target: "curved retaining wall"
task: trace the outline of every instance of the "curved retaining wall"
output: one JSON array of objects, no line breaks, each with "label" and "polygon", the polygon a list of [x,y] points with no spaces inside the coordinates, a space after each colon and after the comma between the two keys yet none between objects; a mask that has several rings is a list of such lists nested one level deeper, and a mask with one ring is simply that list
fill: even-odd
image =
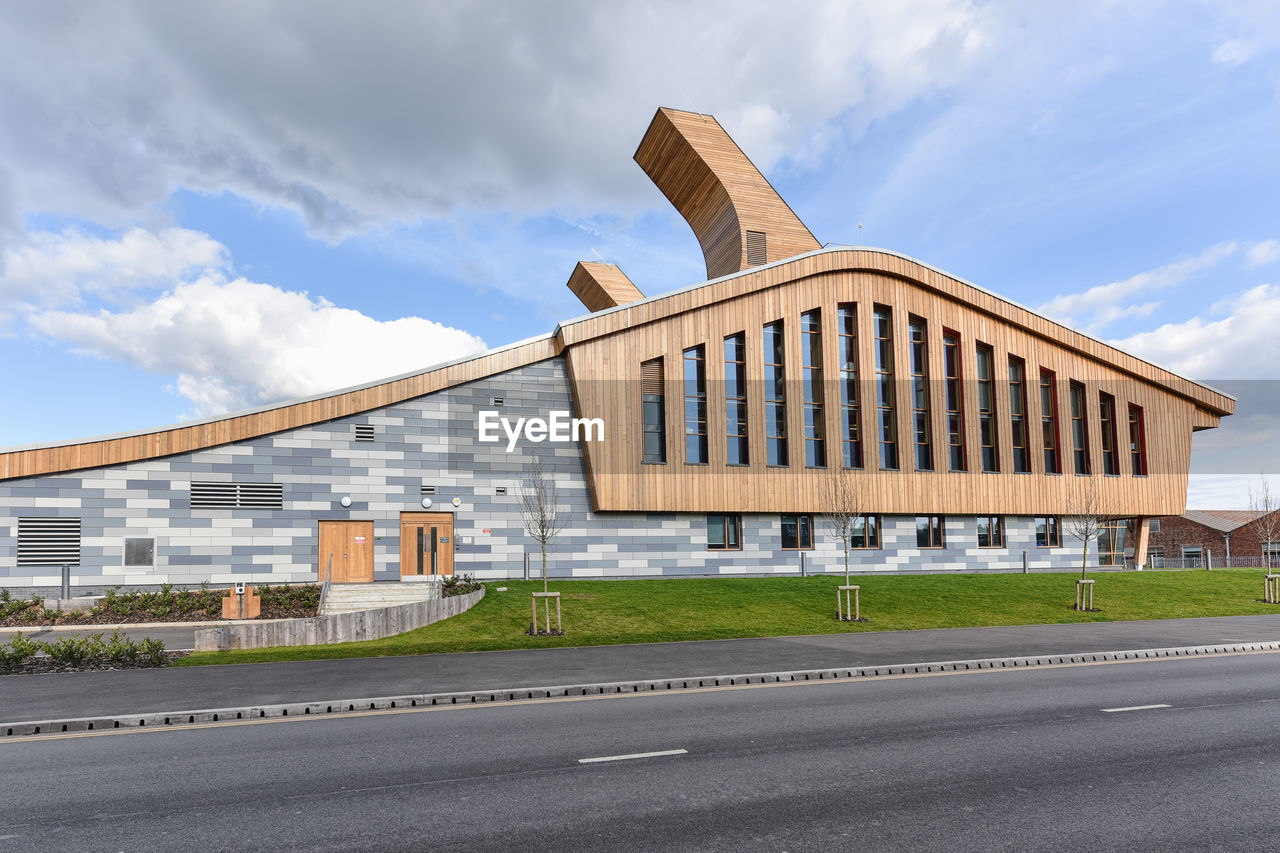
[{"label": "curved retaining wall", "polygon": [[218,651],[286,646],[316,645],[379,639],[413,630],[465,612],[485,597],[484,587],[477,591],[462,595],[395,606],[381,609],[262,623],[244,623],[199,629],[195,633],[195,651]]}]

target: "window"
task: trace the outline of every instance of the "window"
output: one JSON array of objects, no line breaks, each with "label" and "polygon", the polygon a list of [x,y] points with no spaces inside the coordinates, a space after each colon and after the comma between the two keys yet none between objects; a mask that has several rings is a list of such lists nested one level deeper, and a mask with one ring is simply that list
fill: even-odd
[{"label": "window", "polygon": [[18,521],[17,542],[17,566],[46,566],[79,565],[81,546],[81,518],[26,518],[20,517]]},{"label": "window", "polygon": [[283,509],[283,485],[274,483],[200,482],[191,482],[190,503],[191,508],[237,508],[260,509]]},{"label": "window", "polygon": [[125,538],[124,543],[123,566],[128,567],[154,567],[155,538]]},{"label": "window", "polygon": [[1127,523],[1125,519],[1109,519],[1101,522],[1098,539],[1099,566],[1123,566],[1125,562]]},{"label": "window", "polygon": [[983,472],[999,472],[999,462],[995,413],[994,360],[992,348],[979,343],[976,348],[979,432],[981,450],[982,468]]},{"label": "window", "polygon": [[942,548],[944,544],[943,539],[943,524],[942,517],[937,515],[915,516],[917,548]]},{"label": "window", "polygon": [[1149,521],[1149,533],[1159,533],[1161,528],[1161,518],[1151,518]]},{"label": "window", "polygon": [[741,333],[724,338],[725,370],[727,465],[749,465],[749,459],[745,335]]},{"label": "window", "polygon": [[784,334],[783,321],[779,320],[764,326],[765,405],[766,415],[766,463],[771,466],[785,466],[789,464],[787,446]]},{"label": "window", "polygon": [[963,416],[963,393],[959,337],[955,332],[944,332],[943,337],[947,430],[950,471],[967,471],[967,464],[965,446]]},{"label": "window", "polygon": [[1002,516],[981,516],[977,518],[978,538],[978,546],[982,548],[1000,548],[1004,547]]},{"label": "window", "polygon": [[1132,472],[1133,476],[1146,476],[1148,472],[1145,448],[1145,432],[1144,415],[1142,407],[1130,403],[1128,407],[1129,429],[1129,436]]},{"label": "window", "polygon": [[803,379],[805,444],[806,467],[821,468],[826,466],[825,443],[824,402],[822,380],[822,343],[820,310],[815,309],[801,315],[801,347]]},{"label": "window", "polygon": [[852,535],[850,541],[850,547],[857,549],[877,549],[881,547],[880,524],[880,516],[871,514],[863,514],[854,519]]},{"label": "window", "polygon": [[856,306],[852,304],[839,305],[838,321],[839,325],[840,374],[844,467],[854,469],[864,468],[862,437],[860,425],[860,402],[856,321]]},{"label": "window", "polygon": [[1181,551],[1182,559],[1184,568],[1200,567],[1203,566],[1203,550],[1201,546],[1182,546]]},{"label": "window", "polygon": [[1147,565],[1153,568],[1165,568],[1165,562],[1164,547],[1149,547],[1147,554]]},{"label": "window", "polygon": [[1030,473],[1029,437],[1027,423],[1027,399],[1025,383],[1025,365],[1022,359],[1010,356],[1008,368],[1011,428],[1011,445],[1014,473]]},{"label": "window", "polygon": [[1280,564],[1280,543],[1274,543],[1268,544],[1264,543],[1262,547],[1262,553],[1266,562],[1266,568],[1273,568]]},{"label": "window", "polygon": [[1058,423],[1058,407],[1056,377],[1052,371],[1041,369],[1039,389],[1042,427],[1042,442],[1044,454],[1044,473],[1062,474],[1059,448]]},{"label": "window", "polygon": [[1035,517],[1036,537],[1036,547],[1056,548],[1061,546],[1060,524],[1058,517]]},{"label": "window", "polygon": [[684,391],[686,451],[686,464],[706,464],[708,460],[707,415],[707,400],[705,362],[705,347],[700,345],[684,351]]},{"label": "window", "polygon": [[899,468],[895,403],[892,326],[892,314],[890,308],[883,306],[874,306],[874,341],[880,456],[880,469],[895,470]]},{"label": "window", "polygon": [[812,517],[808,515],[783,515],[781,521],[782,549],[813,549],[812,532]]},{"label": "window", "polygon": [[712,550],[737,550],[741,549],[740,538],[740,516],[736,514],[728,514],[718,513],[707,515],[707,549]]},{"label": "window", "polygon": [[916,471],[933,471],[930,394],[928,380],[927,351],[927,330],[925,320],[912,316],[909,320],[909,355],[912,390],[912,422]]},{"label": "window", "polygon": [[1099,407],[1104,475],[1118,475],[1117,442],[1115,415],[1115,399],[1110,395],[1100,392],[1099,399]]},{"label": "window", "polygon": [[1071,382],[1069,390],[1072,427],[1072,437],[1074,468],[1076,475],[1091,475],[1090,457],[1089,458],[1085,392],[1083,385],[1077,382]]},{"label": "window", "polygon": [[661,357],[641,363],[641,372],[643,423],[643,463],[666,464],[664,362]]}]

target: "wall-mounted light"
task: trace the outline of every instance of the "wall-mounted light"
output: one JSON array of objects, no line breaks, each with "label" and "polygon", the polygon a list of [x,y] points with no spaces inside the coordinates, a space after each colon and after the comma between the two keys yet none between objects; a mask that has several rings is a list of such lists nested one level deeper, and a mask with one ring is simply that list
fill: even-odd
[{"label": "wall-mounted light", "polygon": [[431,498],[425,497],[421,499],[421,503],[424,508],[430,508],[433,502]]},{"label": "wall-mounted light", "polygon": [[454,507],[460,507],[462,502],[460,498],[456,497],[452,499],[452,503]]},{"label": "wall-mounted light", "polygon": [[350,507],[352,503],[352,500],[350,496],[343,496],[340,500],[340,504],[344,507]]}]

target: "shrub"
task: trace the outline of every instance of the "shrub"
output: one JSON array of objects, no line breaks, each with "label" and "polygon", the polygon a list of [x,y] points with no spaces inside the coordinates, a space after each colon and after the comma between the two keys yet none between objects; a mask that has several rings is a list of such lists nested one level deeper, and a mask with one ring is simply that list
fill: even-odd
[{"label": "shrub", "polygon": [[15,671],[20,668],[29,660],[34,657],[41,648],[41,644],[27,639],[19,632],[13,636],[7,645],[0,645],[0,669],[7,671]]},{"label": "shrub", "polygon": [[466,594],[480,589],[483,585],[470,574],[465,574],[460,577],[456,575],[447,576],[442,582],[442,597],[449,597]]},{"label": "shrub", "polygon": [[91,658],[98,657],[104,653],[106,647],[103,642],[101,633],[91,635],[62,637],[53,643],[45,643],[41,644],[45,652],[55,661],[73,666],[80,666]]},{"label": "shrub", "polygon": [[142,655],[142,649],[138,643],[123,633],[120,629],[116,629],[105,644],[105,655],[108,660],[117,663],[131,665],[136,663]]},{"label": "shrub", "polygon": [[166,654],[165,645],[163,641],[155,638],[147,638],[141,641],[139,648],[141,657],[145,660],[148,665],[155,667],[165,666],[168,662]]}]

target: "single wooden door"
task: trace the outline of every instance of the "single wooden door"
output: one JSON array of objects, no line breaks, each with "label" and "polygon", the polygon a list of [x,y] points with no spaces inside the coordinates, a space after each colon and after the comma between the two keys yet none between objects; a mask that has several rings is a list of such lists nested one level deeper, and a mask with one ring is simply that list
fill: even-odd
[{"label": "single wooden door", "polygon": [[332,583],[359,583],[372,582],[374,577],[373,521],[319,521],[318,577],[321,583],[326,579],[326,570],[332,561]]},{"label": "single wooden door", "polygon": [[452,575],[454,571],[454,549],[453,516],[449,513],[401,513],[400,557],[401,575]]}]

